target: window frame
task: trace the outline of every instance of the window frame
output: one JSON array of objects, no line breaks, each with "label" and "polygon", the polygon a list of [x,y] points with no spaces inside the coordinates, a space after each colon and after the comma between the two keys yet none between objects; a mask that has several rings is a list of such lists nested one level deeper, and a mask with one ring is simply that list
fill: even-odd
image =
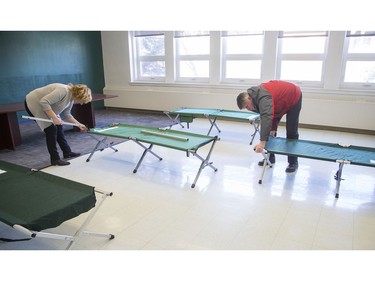
[{"label": "window frame", "polygon": [[358,37],[373,36],[375,37],[375,31],[368,31],[372,33],[368,35],[350,35],[350,31],[346,31],[344,45],[343,50],[342,65],[340,79],[340,87],[344,89],[352,89],[367,90],[371,90],[375,89],[375,83],[349,82],[345,82],[346,66],[349,61],[375,61],[375,51],[372,53],[349,53],[350,38]]},{"label": "window frame", "polygon": [[[220,51],[221,68],[220,79],[221,83],[226,84],[253,84],[260,83],[262,75],[262,69],[264,53],[264,49],[265,31],[259,32],[252,32],[244,31],[237,34],[236,35],[232,34],[226,34],[231,31],[221,31],[220,35],[221,53]],[[230,54],[227,53],[227,42],[226,38],[234,36],[262,36],[262,49],[261,53],[254,53]],[[228,61],[247,61],[245,62],[254,61],[260,61],[259,70],[259,78],[227,78],[227,65]]]},{"label": "window frame", "polygon": [[[284,33],[292,33],[292,31],[279,31],[278,37],[276,66],[275,73],[275,79],[281,79],[281,66],[283,61],[294,61],[298,62],[305,61],[317,61],[322,62],[320,80],[316,81],[293,79],[288,79],[288,81],[292,82],[301,86],[307,87],[318,88],[323,88],[325,81],[324,82],[325,73],[326,61],[328,49],[329,37],[329,31],[297,31],[302,34],[298,35],[292,36],[284,36]],[[294,38],[303,37],[325,37],[324,49],[323,53],[300,53],[302,54],[294,53],[282,53],[282,39],[288,37],[296,37]]]},{"label": "window frame", "polygon": [[[174,40],[174,61],[175,73],[174,78],[175,82],[190,83],[197,83],[208,84],[210,80],[210,72],[211,66],[210,64],[211,52],[210,31],[202,31],[208,33],[204,34],[186,35],[177,34],[185,31],[174,31],[173,42]],[[179,38],[194,37],[203,37],[203,36],[208,38],[208,54],[179,54],[180,47],[180,43]],[[186,61],[207,61],[208,65],[208,77],[187,77],[181,76],[181,72],[180,63]],[[191,31],[192,33],[195,31]],[[200,32],[196,31],[198,33]]]},{"label": "window frame", "polygon": [[[134,32],[128,32],[129,43],[130,75],[130,85],[136,85],[140,86],[144,85],[151,86],[149,85],[172,87],[182,87],[189,86],[199,88],[242,89],[247,86],[260,84],[261,82],[280,79],[280,72],[279,35],[280,31],[264,31],[263,46],[261,66],[261,76],[260,80],[250,79],[223,79],[223,56],[222,31],[209,31],[210,45],[209,50],[210,54],[200,58],[208,61],[209,65],[209,78],[190,78],[178,77],[176,74],[176,52],[174,31],[164,31],[164,48],[165,54],[159,58],[144,57],[145,60],[155,60],[163,58],[165,61],[165,77],[140,77],[139,68],[140,63],[136,53],[134,36]],[[320,54],[309,54],[309,60],[322,60],[322,66],[321,81],[317,82],[293,80],[287,80],[309,90],[311,93],[322,94],[336,94],[344,96],[354,94],[375,96],[374,87],[361,86],[356,83],[342,83],[344,67],[343,62],[345,58],[345,51],[348,46],[345,38],[346,30],[328,31],[324,49],[324,55]],[[297,61],[306,60],[308,56],[304,53],[302,54],[294,54]],[[259,55],[252,56],[248,54],[244,57],[251,59],[257,59]],[[179,57],[190,59],[194,57],[184,57]],[[286,55],[292,57],[293,54]]]},{"label": "window frame", "polygon": [[[140,55],[140,46],[138,45],[137,38],[141,37],[152,36],[163,36],[164,46],[164,51],[166,46],[165,37],[165,31],[144,31],[145,35],[136,35],[137,31],[129,31],[129,42],[131,42],[131,46],[129,54],[131,54],[131,81],[136,82],[166,82],[167,69],[166,54],[162,55],[150,56],[144,55]],[[160,61],[164,62],[165,72],[165,76],[145,76],[141,74],[141,64],[145,62],[155,62]]]}]

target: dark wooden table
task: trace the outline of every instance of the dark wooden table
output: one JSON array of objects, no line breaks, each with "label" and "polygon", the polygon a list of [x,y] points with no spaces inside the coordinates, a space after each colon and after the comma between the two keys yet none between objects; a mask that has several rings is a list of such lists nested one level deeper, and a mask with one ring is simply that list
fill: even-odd
[{"label": "dark wooden table", "polygon": [[[92,102],[85,104],[74,104],[73,108],[72,109],[72,115],[81,123],[85,125],[89,128],[94,128],[96,125],[94,110],[93,102],[117,97],[118,96],[114,95],[92,94]],[[74,128],[78,130],[80,129],[76,128]]]},{"label": "dark wooden table", "polygon": [[[14,150],[16,146],[21,144],[22,142],[18,120],[17,116],[17,112],[25,110],[24,102],[19,102],[15,103],[10,103],[0,104],[0,149],[10,149]],[[79,104],[74,104],[72,111],[73,116],[83,124],[84,124],[90,128],[94,128],[96,124],[95,119],[94,109],[93,102],[118,97],[114,95],[92,94],[92,102],[83,105]]]},{"label": "dark wooden table", "polygon": [[0,104],[0,149],[4,149],[6,148],[14,150],[16,146],[21,144],[21,136],[16,112],[25,110],[23,101],[18,103],[14,103]]}]

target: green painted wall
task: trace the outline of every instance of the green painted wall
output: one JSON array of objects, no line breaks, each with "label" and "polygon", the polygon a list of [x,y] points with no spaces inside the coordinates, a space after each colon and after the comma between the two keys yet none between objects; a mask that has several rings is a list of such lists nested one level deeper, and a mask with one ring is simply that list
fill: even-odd
[{"label": "green painted wall", "polygon": [[[0,103],[17,102],[23,101],[27,93],[34,89],[50,83],[81,83],[86,84],[91,88],[93,93],[102,93],[105,85],[104,80],[101,35],[99,31],[2,31],[0,34]],[[95,106],[103,106],[104,102],[97,102]]]}]

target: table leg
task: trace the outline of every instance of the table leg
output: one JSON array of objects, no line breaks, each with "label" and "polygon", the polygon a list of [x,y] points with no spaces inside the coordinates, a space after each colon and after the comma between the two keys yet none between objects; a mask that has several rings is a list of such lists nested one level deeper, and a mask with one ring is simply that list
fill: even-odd
[{"label": "table leg", "polygon": [[[82,124],[83,124],[89,128],[95,128],[96,124],[94,111],[93,104],[94,103],[90,102],[86,104],[74,104],[73,108],[72,109],[72,115]],[[79,128],[75,128],[75,129],[79,131]]]},{"label": "table leg", "polygon": [[9,113],[0,114],[0,130],[1,134],[0,143],[0,149],[9,149],[14,150],[18,144],[19,146],[22,142],[21,137],[20,130],[16,112],[7,112]]}]

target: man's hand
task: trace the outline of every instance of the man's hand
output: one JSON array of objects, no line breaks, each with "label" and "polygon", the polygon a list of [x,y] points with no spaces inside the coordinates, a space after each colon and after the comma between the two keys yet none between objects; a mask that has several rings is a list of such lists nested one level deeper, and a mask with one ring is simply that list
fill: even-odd
[{"label": "man's hand", "polygon": [[265,148],[266,141],[260,141],[260,143],[256,145],[254,149],[256,153],[262,153]]}]

